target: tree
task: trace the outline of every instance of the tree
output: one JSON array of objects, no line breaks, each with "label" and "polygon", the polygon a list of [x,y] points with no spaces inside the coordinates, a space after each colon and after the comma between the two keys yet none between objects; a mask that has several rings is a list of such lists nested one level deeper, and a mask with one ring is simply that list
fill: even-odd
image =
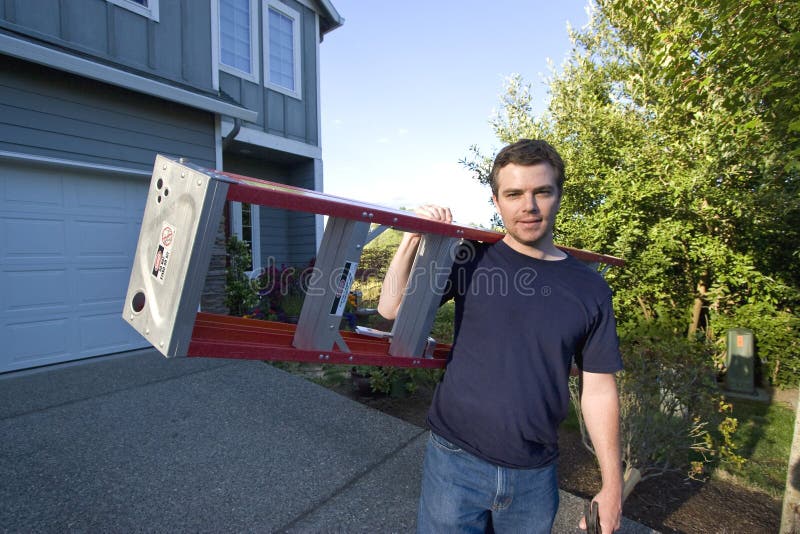
[{"label": "tree", "polygon": [[[585,31],[572,32],[573,51],[562,72],[551,79],[549,108],[540,118],[532,116],[530,87],[518,76],[510,78],[503,95],[501,112],[492,120],[498,138],[507,143],[522,137],[544,137],[560,150],[569,171],[556,236],[558,242],[625,257],[627,266],[609,273],[618,312],[624,321],[639,313],[649,318],[659,313],[683,322],[689,339],[700,333],[712,340],[724,339],[720,328],[745,305],[759,304],[768,314],[796,316],[800,295],[800,110],[800,3],[778,1],[684,0],[678,3],[649,0],[600,0]],[[466,163],[481,181],[487,182],[489,160],[475,147]],[[780,383],[796,383],[800,374],[769,373]]]}]

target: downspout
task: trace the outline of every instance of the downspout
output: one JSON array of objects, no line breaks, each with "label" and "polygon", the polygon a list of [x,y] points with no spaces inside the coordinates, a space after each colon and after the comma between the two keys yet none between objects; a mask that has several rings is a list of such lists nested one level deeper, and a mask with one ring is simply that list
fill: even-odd
[{"label": "downspout", "polygon": [[234,118],[234,125],[231,131],[223,138],[222,143],[222,147],[223,151],[227,150],[238,134],[241,128],[241,118]]}]

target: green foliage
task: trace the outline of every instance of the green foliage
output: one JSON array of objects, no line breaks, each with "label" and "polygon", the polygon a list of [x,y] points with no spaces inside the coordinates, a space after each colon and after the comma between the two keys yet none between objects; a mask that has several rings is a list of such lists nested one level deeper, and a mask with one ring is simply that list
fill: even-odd
[{"label": "green foliage", "polygon": [[[441,379],[444,371],[437,369],[416,369],[381,367],[360,367],[359,372],[370,379],[370,385],[373,391],[401,397],[414,392],[420,387],[434,387]],[[435,317],[431,335],[439,344],[450,344],[453,340],[454,303],[450,301],[440,307]]]},{"label": "green foliage", "polygon": [[379,235],[364,248],[383,248],[381,249],[389,248],[393,250],[398,246],[402,238],[403,233],[402,231],[390,228]]},{"label": "green foliage", "polygon": [[[388,230],[379,236],[364,248],[359,266],[359,275],[353,286],[363,291],[364,299],[376,307],[380,286],[393,256],[402,237],[402,231]],[[372,391],[397,397],[403,397],[414,392],[420,387],[433,387],[441,378],[442,370],[398,368],[386,367],[358,366],[354,372],[368,378]],[[447,302],[439,309],[434,320],[431,335],[438,343],[452,343],[454,310],[453,302]],[[370,324],[378,329],[387,328],[386,324]],[[386,322],[380,319],[376,322]]]},{"label": "green foliage", "polygon": [[[744,461],[737,453],[733,439],[738,422],[730,414],[731,406],[724,401],[715,379],[716,373],[710,358],[711,347],[702,341],[689,341],[675,322],[667,319],[651,320],[640,318],[620,326],[621,346],[625,367],[618,377],[620,397],[623,459],[627,472],[637,468],[643,480],[673,470],[683,471],[692,477],[701,477],[708,466],[724,461],[731,465],[740,466]],[[585,443],[590,447],[581,416],[577,380],[573,380],[571,387],[573,406],[578,415]]]},{"label": "green foliage", "polygon": [[[549,108],[540,118],[531,115],[531,88],[518,75],[510,78],[501,99],[502,107],[492,123],[499,141],[510,142],[522,137],[545,138],[560,151],[566,163],[567,179],[556,234],[559,243],[625,257],[626,267],[609,271],[608,278],[615,290],[615,306],[621,319],[661,314],[682,322],[685,335],[701,329],[712,341],[742,306],[765,305],[766,321],[785,323],[797,317],[800,298],[800,121],[800,3],[774,1],[683,0],[675,3],[650,0],[600,0],[588,27],[572,34],[574,45],[570,59],[551,80]],[[774,354],[783,353],[781,368],[800,368],[800,356],[786,336],[773,336]],[[485,184],[491,159],[474,146],[464,164]],[[798,377],[778,371],[770,373],[776,384],[794,384]]]},{"label": "green foliage", "polygon": [[402,237],[402,232],[392,229],[383,232],[363,248],[358,268],[352,289],[362,292],[362,307],[376,308],[379,298],[383,280],[394,253]]},{"label": "green foliage", "polygon": [[421,369],[390,367],[358,366],[354,370],[359,375],[368,377],[372,391],[389,395],[393,397],[405,397],[414,392],[421,386],[432,387],[441,379],[443,371],[438,369]]},{"label": "green foliage", "polygon": [[431,333],[431,337],[435,339],[437,343],[452,344],[454,336],[455,302],[451,300],[441,305],[437,311]]},{"label": "green foliage", "polygon": [[225,304],[228,308],[231,315],[242,316],[247,313],[257,300],[257,295],[251,286],[250,281],[246,273],[250,268],[252,261],[250,250],[246,242],[240,240],[235,236],[231,236],[226,243],[226,250],[228,262],[226,270],[226,291]]},{"label": "green foliage", "polygon": [[382,281],[384,277],[396,249],[396,247],[386,246],[381,246],[373,242],[363,249],[361,258],[359,264],[359,276],[356,277],[360,280],[364,280],[369,277],[373,277]]}]

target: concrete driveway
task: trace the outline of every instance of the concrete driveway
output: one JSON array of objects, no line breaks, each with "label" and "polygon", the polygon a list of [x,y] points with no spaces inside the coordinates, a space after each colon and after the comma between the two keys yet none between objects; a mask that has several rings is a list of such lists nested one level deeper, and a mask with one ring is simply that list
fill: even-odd
[{"label": "concrete driveway", "polygon": [[[427,431],[369,408],[261,362],[188,358],[167,360],[152,350],[143,350],[71,364],[0,375],[0,532],[125,531],[223,532],[414,532],[421,460]],[[575,528],[582,509],[582,500],[562,492],[562,503],[555,532],[581,532]],[[626,519],[623,532],[653,532]]]}]

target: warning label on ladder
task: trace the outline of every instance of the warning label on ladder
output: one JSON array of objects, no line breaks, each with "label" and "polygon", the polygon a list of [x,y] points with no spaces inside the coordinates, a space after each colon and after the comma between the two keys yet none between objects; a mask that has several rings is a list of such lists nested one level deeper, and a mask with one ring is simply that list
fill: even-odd
[{"label": "warning label on ladder", "polygon": [[163,284],[165,278],[175,234],[175,227],[167,222],[164,222],[159,238],[159,242],[153,263],[152,274],[159,283]]},{"label": "warning label on ladder", "polygon": [[330,314],[337,316],[341,316],[347,303],[350,288],[354,280],[357,266],[357,262],[352,262],[348,261],[345,264],[341,274],[336,283],[334,298]]}]

